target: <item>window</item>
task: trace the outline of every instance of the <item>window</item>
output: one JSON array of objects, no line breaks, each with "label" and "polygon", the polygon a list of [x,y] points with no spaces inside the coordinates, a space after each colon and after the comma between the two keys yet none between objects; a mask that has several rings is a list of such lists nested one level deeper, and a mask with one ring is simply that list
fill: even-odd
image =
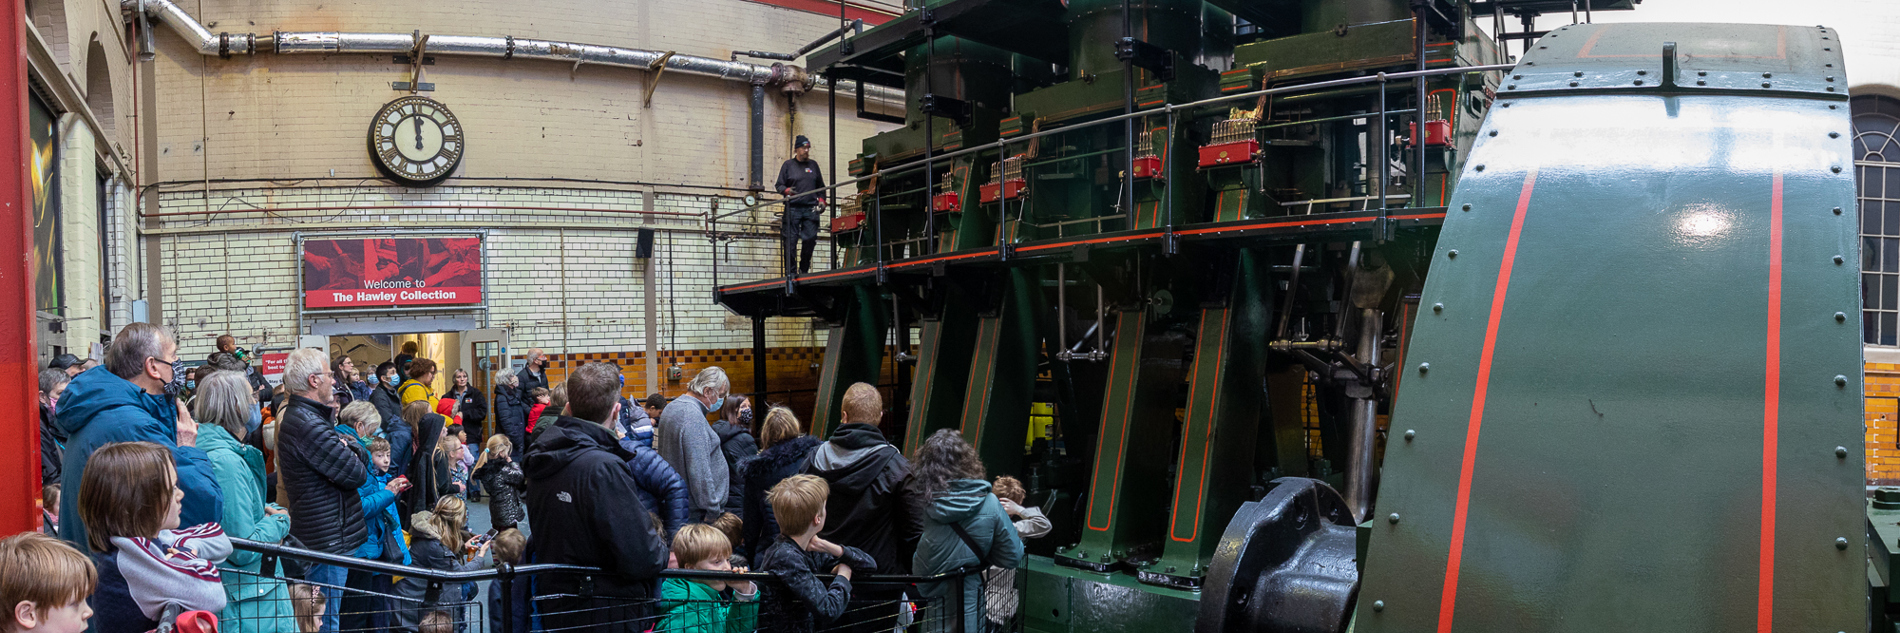
[{"label": "window", "polygon": [[1895,346],[1900,336],[1900,137],[1900,100],[1877,96],[1854,97],[1851,106],[1855,131],[1854,146],[1859,192],[1864,343]]}]

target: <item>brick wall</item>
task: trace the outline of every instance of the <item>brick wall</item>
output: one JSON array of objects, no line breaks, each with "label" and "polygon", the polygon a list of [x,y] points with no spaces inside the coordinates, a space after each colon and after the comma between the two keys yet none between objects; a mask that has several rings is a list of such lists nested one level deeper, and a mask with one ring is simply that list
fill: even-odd
[{"label": "brick wall", "polygon": [[1866,422],[1866,459],[1867,479],[1870,484],[1885,485],[1900,484],[1900,437],[1896,437],[1896,427],[1900,425],[1900,375],[1900,363],[1868,362],[1865,367],[1864,382],[1864,414]]}]

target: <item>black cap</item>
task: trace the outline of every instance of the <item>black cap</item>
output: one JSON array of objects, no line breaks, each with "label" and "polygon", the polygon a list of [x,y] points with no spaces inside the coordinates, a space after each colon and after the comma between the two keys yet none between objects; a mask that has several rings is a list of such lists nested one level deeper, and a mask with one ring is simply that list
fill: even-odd
[{"label": "black cap", "polygon": [[49,364],[49,368],[54,369],[66,369],[73,366],[81,365],[83,361],[73,354],[62,354],[53,358]]},{"label": "black cap", "polygon": [[812,146],[810,141],[805,135],[799,135],[795,137],[794,148],[807,147]]}]

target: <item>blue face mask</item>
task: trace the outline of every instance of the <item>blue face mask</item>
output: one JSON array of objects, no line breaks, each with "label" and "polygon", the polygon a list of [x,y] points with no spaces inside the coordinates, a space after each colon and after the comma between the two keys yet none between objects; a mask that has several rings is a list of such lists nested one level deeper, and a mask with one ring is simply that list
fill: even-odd
[{"label": "blue face mask", "polygon": [[262,419],[261,408],[251,408],[251,416],[247,426],[247,433],[255,433],[261,425]]},{"label": "blue face mask", "polygon": [[396,375],[390,375],[385,378],[386,383],[391,386],[395,386],[399,384],[399,377]]},{"label": "blue face mask", "polygon": [[708,413],[716,413],[723,407],[724,397],[714,400],[713,405],[707,406],[702,405],[702,408]]},{"label": "blue face mask", "polygon": [[185,389],[190,390],[195,390],[196,380],[187,380],[185,383]]}]

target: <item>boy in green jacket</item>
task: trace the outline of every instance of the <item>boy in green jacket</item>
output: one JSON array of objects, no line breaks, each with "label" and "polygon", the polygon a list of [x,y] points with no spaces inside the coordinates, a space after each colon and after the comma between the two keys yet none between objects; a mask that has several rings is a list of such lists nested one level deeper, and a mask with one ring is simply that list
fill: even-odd
[{"label": "boy in green jacket", "polygon": [[[757,590],[752,582],[703,579],[668,578],[662,583],[658,608],[662,616],[655,631],[670,633],[735,633],[753,631],[757,612]],[[730,562],[732,547],[726,536],[716,528],[703,524],[690,524],[680,528],[673,539],[672,550],[680,568],[710,571],[746,571],[733,568]]]}]

